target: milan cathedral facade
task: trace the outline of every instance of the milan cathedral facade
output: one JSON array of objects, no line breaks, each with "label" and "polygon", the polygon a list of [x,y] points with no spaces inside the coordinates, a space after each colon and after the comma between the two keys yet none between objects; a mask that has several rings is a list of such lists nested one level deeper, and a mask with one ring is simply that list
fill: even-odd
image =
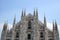
[{"label": "milan cathedral facade", "polygon": [[1,36],[1,40],[59,40],[59,36],[58,27],[56,22],[53,22],[52,27],[53,25],[53,30],[52,31],[47,28],[47,26],[46,17],[44,15],[44,23],[41,22],[38,18],[38,12],[39,11],[35,10],[34,9],[33,16],[30,12],[27,16],[25,11],[22,11],[21,20],[20,21],[16,23],[16,17],[14,17],[13,25],[11,29],[9,29],[11,30],[7,29],[8,25],[7,23],[4,23]]}]

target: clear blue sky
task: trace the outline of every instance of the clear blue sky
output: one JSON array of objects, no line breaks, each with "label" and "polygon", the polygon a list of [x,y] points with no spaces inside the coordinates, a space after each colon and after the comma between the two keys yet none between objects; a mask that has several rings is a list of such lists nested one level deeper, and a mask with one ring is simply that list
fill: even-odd
[{"label": "clear blue sky", "polygon": [[51,22],[56,19],[57,23],[60,24],[60,0],[0,0],[0,23],[4,23],[6,19],[7,21],[8,19],[8,22],[12,24],[13,22],[14,15],[16,15],[16,18],[18,22],[20,19],[22,9],[26,9],[26,12],[29,13],[33,13],[35,7],[36,8],[37,8],[39,12],[39,18],[42,22],[43,21],[44,13],[45,11],[46,18],[48,22]]},{"label": "clear blue sky", "polygon": [[13,19],[15,14],[16,16],[17,23],[20,19],[21,17],[21,11],[25,9],[26,9],[26,12],[27,14],[30,13],[32,14],[35,8],[37,8],[39,13],[39,20],[42,21],[43,21],[44,13],[45,11],[45,17],[46,15],[47,22],[53,22],[53,20],[56,20],[59,26],[60,24],[60,0],[0,0],[0,24],[6,22],[4,21],[8,20],[8,23],[13,24]]}]

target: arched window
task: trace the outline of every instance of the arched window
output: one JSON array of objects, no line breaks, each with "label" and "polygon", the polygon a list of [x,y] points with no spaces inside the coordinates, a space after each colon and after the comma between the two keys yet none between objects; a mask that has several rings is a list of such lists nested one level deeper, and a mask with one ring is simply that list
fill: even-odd
[{"label": "arched window", "polygon": [[40,37],[43,38],[43,32],[40,32]]},{"label": "arched window", "polygon": [[7,39],[5,40],[9,40],[11,39]]},{"label": "arched window", "polygon": [[28,34],[28,40],[31,40],[31,34]]},{"label": "arched window", "polygon": [[17,31],[16,36],[16,38],[19,38],[19,33]]},{"label": "arched window", "polygon": [[42,38],[41,40],[43,40]]},{"label": "arched window", "polygon": [[54,39],[50,39],[48,40],[52,40]]},{"label": "arched window", "polygon": [[28,29],[31,29],[31,21],[28,21]]}]

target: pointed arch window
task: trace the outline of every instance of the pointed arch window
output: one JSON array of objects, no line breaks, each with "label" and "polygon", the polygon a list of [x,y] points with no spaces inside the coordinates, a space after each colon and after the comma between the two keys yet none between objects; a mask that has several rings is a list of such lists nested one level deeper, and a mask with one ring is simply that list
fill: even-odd
[{"label": "pointed arch window", "polygon": [[16,38],[19,38],[19,33],[17,31],[16,36]]},{"label": "pointed arch window", "polygon": [[31,21],[28,21],[28,29],[31,29]]},{"label": "pointed arch window", "polygon": [[43,38],[43,32],[41,32],[40,35],[41,38]]},{"label": "pointed arch window", "polygon": [[31,34],[28,34],[28,40],[31,40]]},{"label": "pointed arch window", "polygon": [[50,39],[48,40],[52,40],[54,39]]}]

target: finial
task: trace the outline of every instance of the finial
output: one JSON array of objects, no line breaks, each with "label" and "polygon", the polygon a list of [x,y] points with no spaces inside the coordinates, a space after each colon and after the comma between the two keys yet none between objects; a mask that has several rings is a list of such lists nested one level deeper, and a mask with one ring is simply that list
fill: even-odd
[{"label": "finial", "polygon": [[7,30],[8,23],[7,25],[7,22],[9,21],[6,20],[3,26],[3,29],[4,31]]},{"label": "finial", "polygon": [[54,20],[53,22],[53,31],[54,29]]},{"label": "finial", "polygon": [[23,13],[23,9],[22,12],[22,16],[24,16]]},{"label": "finial", "polygon": [[57,31],[57,23],[55,19],[55,25]]},{"label": "finial", "polygon": [[24,16],[26,16],[26,8],[24,11]]},{"label": "finial", "polygon": [[35,8],[34,11],[34,17],[36,15],[35,12]]},{"label": "finial", "polygon": [[38,9],[36,9],[36,16],[38,16]]},{"label": "finial", "polygon": [[46,18],[44,13],[44,24],[46,27]]},{"label": "finial", "polygon": [[45,11],[44,14],[44,18],[46,18],[45,15]]},{"label": "finial", "polygon": [[46,21],[45,12],[44,13],[44,21]]},{"label": "finial", "polygon": [[15,14],[13,24],[15,24],[16,20],[16,16]]},{"label": "finial", "polygon": [[55,19],[55,24],[57,24],[56,21]]}]

